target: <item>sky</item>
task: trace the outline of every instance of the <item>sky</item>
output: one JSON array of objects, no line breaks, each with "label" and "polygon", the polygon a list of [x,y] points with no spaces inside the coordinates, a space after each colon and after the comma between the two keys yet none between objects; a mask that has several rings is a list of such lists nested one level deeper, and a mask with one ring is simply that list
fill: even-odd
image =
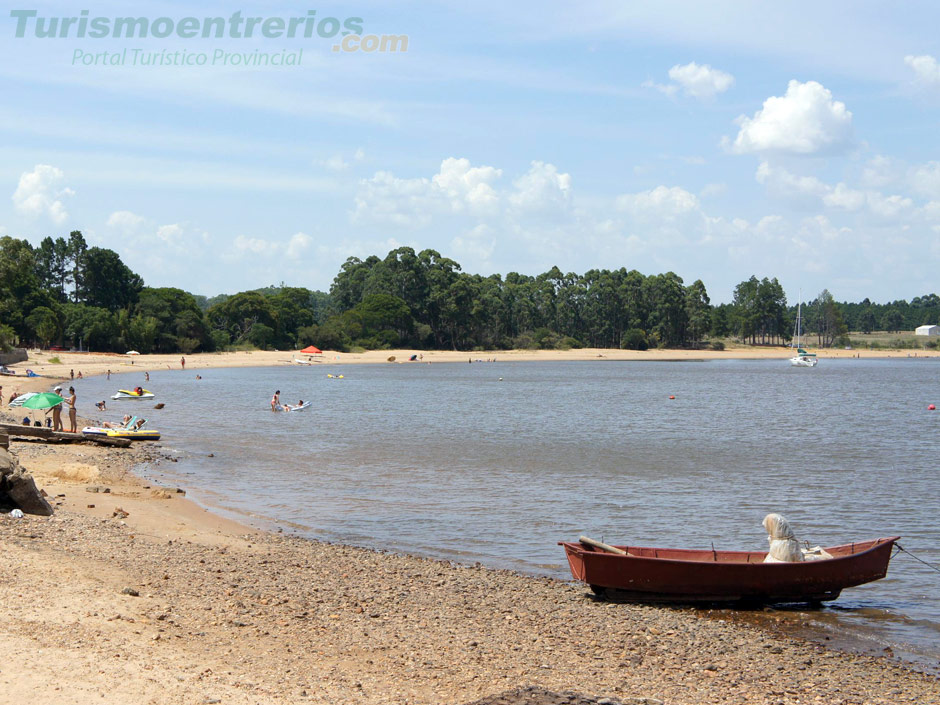
[{"label": "sky", "polygon": [[539,274],[556,265],[566,272],[625,267],[649,275],[673,270],[688,284],[701,278],[714,303],[731,302],[735,285],[751,276],[779,278],[792,305],[827,288],[837,300],[887,302],[935,292],[940,252],[940,38],[940,6],[929,2],[814,2],[421,2],[291,3],[104,2],[85,4],[16,1],[0,17],[0,234],[38,242],[80,229],[90,245],[111,248],[150,286],[172,286],[209,296],[284,283],[326,291],[347,257],[383,256],[394,247],[431,248],[457,261],[466,273]]}]

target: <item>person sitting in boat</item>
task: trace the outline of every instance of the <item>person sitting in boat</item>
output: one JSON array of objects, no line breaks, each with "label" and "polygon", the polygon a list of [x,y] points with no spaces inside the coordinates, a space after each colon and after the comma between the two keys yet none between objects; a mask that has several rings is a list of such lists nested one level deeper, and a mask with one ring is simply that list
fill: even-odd
[{"label": "person sitting in boat", "polygon": [[137,431],[142,429],[142,428],[146,423],[146,419],[140,418],[136,422],[131,429],[132,430]]},{"label": "person sitting in boat", "polygon": [[142,395],[143,391],[143,388],[139,386],[134,389],[134,393],[137,395]]},{"label": "person sitting in boat", "polygon": [[766,515],[762,523],[768,534],[768,541],[770,545],[770,549],[764,561],[769,563],[790,562],[803,562],[802,552],[787,519],[781,515],[774,513]]}]

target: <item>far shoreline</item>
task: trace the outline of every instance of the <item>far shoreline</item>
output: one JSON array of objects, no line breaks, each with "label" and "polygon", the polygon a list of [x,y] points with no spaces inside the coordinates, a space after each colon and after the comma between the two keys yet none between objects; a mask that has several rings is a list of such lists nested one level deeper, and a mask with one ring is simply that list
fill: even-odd
[{"label": "far shoreline", "polygon": [[[49,383],[71,382],[70,372],[87,376],[149,372],[166,369],[197,372],[208,369],[295,366],[301,361],[311,368],[355,364],[412,364],[505,362],[638,361],[683,362],[725,360],[778,360],[784,364],[792,355],[792,348],[733,346],[723,350],[654,349],[643,351],[597,348],[585,348],[565,350],[525,350],[451,351],[410,349],[376,350],[353,353],[325,351],[320,355],[308,355],[295,351],[246,351],[181,354],[145,354],[131,356],[117,353],[28,351],[29,360],[7,366],[19,373],[14,376],[0,376],[0,383],[4,388],[4,400],[13,392],[45,391]],[[906,358],[929,359],[940,358],[940,350],[920,350],[884,349],[870,350],[821,349],[816,352],[820,362],[835,359],[887,359]],[[25,377],[25,369],[33,370],[39,377]],[[180,362],[184,357],[186,361],[184,369]],[[49,361],[58,357],[59,363]]]}]

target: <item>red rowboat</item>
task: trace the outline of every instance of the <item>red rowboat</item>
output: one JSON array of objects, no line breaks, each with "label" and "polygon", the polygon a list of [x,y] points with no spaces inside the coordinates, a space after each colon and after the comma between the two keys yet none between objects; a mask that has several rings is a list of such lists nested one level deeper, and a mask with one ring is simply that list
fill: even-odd
[{"label": "red rowboat", "polygon": [[764,563],[767,552],[695,550],[616,546],[626,554],[612,553],[596,546],[573,542],[559,542],[564,546],[573,577],[588,584],[596,594],[646,602],[818,602],[837,599],[842,589],[874,581],[885,577],[893,546],[900,537],[896,536],[825,548],[832,558],[791,563]]}]

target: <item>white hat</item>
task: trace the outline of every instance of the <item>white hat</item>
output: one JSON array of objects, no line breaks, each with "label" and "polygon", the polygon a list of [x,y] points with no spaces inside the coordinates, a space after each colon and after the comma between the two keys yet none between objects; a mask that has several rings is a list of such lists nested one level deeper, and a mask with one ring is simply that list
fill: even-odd
[{"label": "white hat", "polygon": [[61,391],[62,389],[62,387],[60,386],[56,386],[54,389],[54,391]]}]

